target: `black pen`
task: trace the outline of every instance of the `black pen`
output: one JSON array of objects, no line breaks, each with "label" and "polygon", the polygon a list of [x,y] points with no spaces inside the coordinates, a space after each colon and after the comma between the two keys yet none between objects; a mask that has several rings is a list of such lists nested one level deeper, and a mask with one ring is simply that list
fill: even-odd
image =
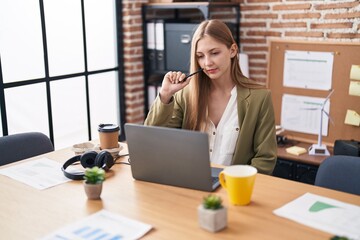
[{"label": "black pen", "polygon": [[188,78],[203,71],[203,68],[201,68],[195,72],[192,73],[186,76],[182,81],[182,82],[186,80]]}]

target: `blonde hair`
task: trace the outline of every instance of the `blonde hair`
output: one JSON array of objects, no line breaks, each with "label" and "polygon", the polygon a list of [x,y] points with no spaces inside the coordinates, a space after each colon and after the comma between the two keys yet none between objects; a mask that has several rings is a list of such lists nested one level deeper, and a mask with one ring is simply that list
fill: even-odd
[{"label": "blonde hair", "polygon": [[[211,82],[208,76],[204,72],[193,76],[188,87],[189,87],[189,108],[187,116],[185,120],[185,128],[192,130],[205,131],[208,118],[207,108],[208,110],[208,96],[210,92],[210,84]],[[203,21],[197,28],[193,35],[191,46],[190,68],[190,72],[194,72],[200,68],[196,55],[198,41],[205,36],[209,36],[213,38],[217,41],[226,45],[230,49],[232,45],[236,43],[230,30],[225,23],[219,20],[214,19]],[[246,88],[264,88],[264,85],[255,81],[251,80],[244,76],[240,68],[238,54],[236,54],[231,60],[231,77],[236,85]]]}]

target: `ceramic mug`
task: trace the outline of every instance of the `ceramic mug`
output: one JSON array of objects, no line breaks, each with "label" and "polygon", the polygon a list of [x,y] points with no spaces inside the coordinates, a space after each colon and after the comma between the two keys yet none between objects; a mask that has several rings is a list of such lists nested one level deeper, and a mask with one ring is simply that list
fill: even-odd
[{"label": "ceramic mug", "polygon": [[221,186],[227,191],[229,199],[231,204],[236,205],[246,205],[250,203],[256,176],[257,172],[256,168],[249,165],[233,165],[224,168],[219,174],[219,178]]}]

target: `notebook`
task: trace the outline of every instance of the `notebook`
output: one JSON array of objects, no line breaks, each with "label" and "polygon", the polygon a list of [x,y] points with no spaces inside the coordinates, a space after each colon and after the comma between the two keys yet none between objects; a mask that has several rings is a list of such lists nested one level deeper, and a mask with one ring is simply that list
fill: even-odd
[{"label": "notebook", "polygon": [[218,175],[222,168],[212,168],[210,164],[209,148],[208,137],[206,133],[172,128],[148,126],[126,123],[125,128],[126,139],[128,146],[132,175],[134,179],[168,185],[193,189],[210,192],[215,190],[219,186]]}]

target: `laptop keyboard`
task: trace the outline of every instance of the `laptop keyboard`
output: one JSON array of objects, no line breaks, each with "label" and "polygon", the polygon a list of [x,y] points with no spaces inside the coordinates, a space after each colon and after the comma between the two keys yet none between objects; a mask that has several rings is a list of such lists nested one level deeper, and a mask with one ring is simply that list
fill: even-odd
[{"label": "laptop keyboard", "polygon": [[218,182],[219,182],[219,178],[217,177],[212,176],[212,183],[214,184]]}]

